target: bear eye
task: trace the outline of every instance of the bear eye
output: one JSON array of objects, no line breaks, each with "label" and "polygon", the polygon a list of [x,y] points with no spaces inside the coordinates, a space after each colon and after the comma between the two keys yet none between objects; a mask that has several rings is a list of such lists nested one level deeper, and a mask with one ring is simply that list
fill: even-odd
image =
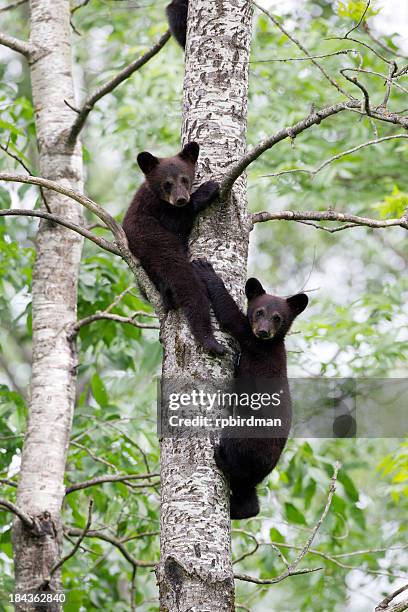
[{"label": "bear eye", "polygon": [[279,322],[283,319],[282,318],[279,314],[275,313],[272,318],[275,323]]},{"label": "bear eye", "polygon": [[166,181],[163,186],[165,191],[169,191],[172,188],[173,184],[171,181]]},{"label": "bear eye", "polygon": [[263,314],[263,310],[257,310],[255,313],[256,318],[258,318],[262,316]]},{"label": "bear eye", "polygon": [[183,176],[182,178],[181,176],[181,180],[182,184],[187,186],[189,185],[189,181],[187,177]]}]

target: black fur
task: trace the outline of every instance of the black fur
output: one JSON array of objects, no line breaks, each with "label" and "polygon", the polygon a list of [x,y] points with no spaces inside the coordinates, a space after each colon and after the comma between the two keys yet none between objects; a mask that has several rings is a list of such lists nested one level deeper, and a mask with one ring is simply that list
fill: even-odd
[{"label": "black fur", "polygon": [[187,27],[188,5],[188,0],[172,0],[172,2],[167,6],[166,11],[170,29],[172,34],[183,49],[185,48],[186,42]]},{"label": "black fur", "polygon": [[[285,446],[291,423],[291,406],[288,382],[284,338],[296,316],[305,309],[309,300],[304,293],[285,299],[266,294],[260,282],[256,279],[249,279],[246,284],[246,293],[248,300],[248,312],[246,317],[241,311],[210,264],[203,260],[196,260],[192,264],[206,284],[215,314],[222,327],[239,342],[241,353],[239,363],[236,370],[235,388],[256,390],[256,384],[262,385],[262,379],[268,380],[268,393],[279,392],[281,399],[279,414],[282,420],[282,438],[240,438],[228,437],[228,432],[221,437],[219,445],[215,448],[215,460],[219,468],[229,478],[231,491],[230,508],[231,519],[241,519],[256,516],[260,510],[256,487],[275,467]],[[269,407],[258,412],[256,416],[271,416]]]},{"label": "black fur", "polygon": [[208,351],[217,354],[223,354],[225,348],[216,341],[213,332],[210,317],[210,304],[205,286],[189,261],[187,252],[188,240],[196,215],[218,197],[219,185],[212,180],[202,184],[193,194],[191,192],[199,150],[198,144],[193,142],[187,144],[179,154],[173,157],[159,159],[147,152],[141,153],[138,157],[138,162],[147,179],[136,193],[123,221],[123,227],[127,237],[130,250],[136,256],[161,295],[164,305],[167,309],[182,308],[191,330],[198,343]]}]

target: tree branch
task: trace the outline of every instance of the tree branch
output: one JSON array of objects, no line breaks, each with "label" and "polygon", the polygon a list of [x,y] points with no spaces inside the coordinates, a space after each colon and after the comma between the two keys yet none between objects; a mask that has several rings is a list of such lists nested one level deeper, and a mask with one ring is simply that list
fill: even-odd
[{"label": "tree branch", "polygon": [[97,477],[93,479],[69,486],[66,488],[65,495],[67,495],[75,491],[80,490],[100,484],[114,482],[122,482],[134,480],[149,479],[160,476],[160,473],[154,472],[156,473],[140,474],[127,474],[109,475],[105,476]]},{"label": "tree branch", "polygon": [[[160,329],[160,326],[158,325],[136,322],[133,317],[125,317],[120,315],[109,313],[105,313],[101,312],[89,316],[83,319],[72,326],[72,337],[74,337],[78,332],[80,328],[84,326],[99,320],[109,320],[120,323],[128,324],[140,329]],[[145,316],[150,316],[147,312]]]},{"label": "tree branch", "polygon": [[159,325],[155,325],[140,323],[134,320],[138,316],[143,316],[151,318],[157,318],[157,315],[143,311],[136,311],[131,317],[127,317],[120,315],[111,313],[111,310],[117,306],[123,298],[132,288],[128,287],[116,297],[112,303],[103,311],[99,311],[94,314],[87,317],[74,323],[69,331],[69,336],[71,340],[76,336],[81,328],[82,327],[95,321],[105,319],[115,321],[120,323],[129,324],[141,329],[160,329]]},{"label": "tree branch", "polygon": [[367,116],[371,116],[371,113],[369,95],[367,89],[360,83],[356,77],[350,77],[345,74],[346,70],[349,70],[347,69],[341,69],[340,72],[344,77],[345,79],[354,84],[363,92],[364,98],[364,110]]},{"label": "tree branch", "polygon": [[0,478],[0,483],[3,484],[13,487],[17,488],[18,484],[17,482],[7,479]]},{"label": "tree branch", "polygon": [[26,42],[0,31],[0,45],[6,46],[14,51],[18,52],[25,56],[28,60],[31,54],[32,49],[30,44]]},{"label": "tree branch", "polygon": [[30,529],[34,527],[34,520],[27,514],[19,508],[13,503],[5,499],[0,498],[0,506],[7,509],[15,514],[26,526],[30,528]]},{"label": "tree branch", "polygon": [[402,604],[407,607],[400,608],[400,612],[402,612],[408,608],[408,598],[405,602],[401,602],[393,606],[389,607],[389,604],[400,594],[408,589],[408,584],[407,584],[393,592],[392,594],[388,596],[377,605],[374,612],[392,612],[392,611],[396,612],[395,606],[398,606]]},{"label": "tree branch", "polygon": [[86,196],[76,191],[56,182],[41,177],[17,175],[8,173],[0,173],[0,181],[11,182],[17,182],[36,185],[55,191],[74,200],[86,208],[104,222],[111,231],[119,243],[127,244],[126,236],[121,226],[117,223],[113,217],[98,204]]},{"label": "tree branch", "polygon": [[28,2],[28,0],[17,0],[17,1],[6,6],[2,8],[0,8],[0,13],[8,11],[16,8]]},{"label": "tree branch", "polygon": [[320,71],[336,90],[351,100],[351,96],[344,90],[341,87],[314,58],[297,38],[295,38],[293,34],[289,33],[271,13],[259,5],[253,0],[252,0],[254,5],[272,21],[284,35],[296,45]]},{"label": "tree branch", "polygon": [[234,573],[234,577],[235,579],[253,583],[261,585],[269,585],[278,583],[291,576],[301,575],[310,573],[322,570],[322,567],[318,567],[316,568],[308,568],[297,570],[290,572],[285,572],[279,576],[275,578],[271,579],[261,579],[248,575],[249,574]]},{"label": "tree branch", "polygon": [[95,243],[101,248],[116,255],[121,256],[121,252],[115,245],[115,244],[101,237],[96,236],[91,232],[85,228],[66,220],[61,217],[45,212],[37,210],[15,209],[8,209],[4,210],[0,210],[0,216],[18,216],[35,217],[45,219],[63,226],[74,231]]},{"label": "tree branch", "polygon": [[361,226],[366,226],[374,228],[385,228],[395,226],[399,226],[408,229],[408,221],[403,217],[396,219],[390,219],[382,221],[374,219],[348,214],[337,212],[333,210],[321,211],[294,211],[286,210],[284,211],[255,213],[252,217],[252,222],[255,223],[278,220],[305,221],[337,221],[343,223],[352,223]]},{"label": "tree branch", "polygon": [[329,511],[336,487],[337,478],[340,465],[337,461],[334,468],[334,472],[332,477],[326,504],[320,517],[313,529],[307,541],[293,562],[288,565],[286,570],[282,574],[275,578],[269,579],[260,579],[244,574],[236,574],[233,576],[237,579],[264,585],[271,584],[275,584],[291,576],[313,572],[321,570],[323,568],[317,568],[298,570],[297,567],[309,550],[317,533],[321,526]]},{"label": "tree branch", "polygon": [[[112,544],[119,550],[127,561],[132,564],[133,567],[156,567],[157,563],[150,561],[143,561],[135,559],[128,551],[121,541],[117,538],[105,534],[97,531],[88,531],[85,537],[93,538],[97,538]],[[82,531],[80,529],[64,527],[64,531],[69,535],[74,536],[81,535]]]},{"label": "tree branch", "polygon": [[[116,245],[121,257],[125,260],[130,269],[147,292],[149,300],[156,310],[161,311],[161,303],[158,292],[154,288],[143,269],[129,250],[126,235],[121,225],[115,221],[113,217],[98,204],[86,196],[74,190],[64,186],[56,182],[41,177],[17,175],[8,173],[0,173],[0,181],[20,182],[21,183],[38,185],[62,194],[74,200],[86,208],[104,222],[107,227],[111,230],[116,240]],[[95,242],[95,235],[92,240]],[[103,240],[98,237],[99,241]]]},{"label": "tree branch", "polygon": [[340,112],[354,108],[360,108],[361,104],[358,100],[348,102],[344,102],[326,107],[318,111],[311,112],[307,117],[293,125],[282,129],[270,137],[265,139],[254,147],[228,170],[221,183],[220,190],[221,198],[226,198],[234,183],[247,167],[257,159],[266,151],[271,148],[276,144],[287,138],[294,139],[298,134],[314,125],[318,125],[323,120]]},{"label": "tree branch", "polygon": [[86,524],[83,530],[81,531],[80,536],[69,553],[63,557],[56,563],[51,567],[48,578],[44,582],[44,584],[48,585],[52,577],[59,568],[76,553],[82,541],[86,535],[90,528],[92,520],[92,513],[93,501],[92,499],[89,500],[88,515]]},{"label": "tree branch", "polygon": [[364,30],[371,39],[374,42],[378,45],[384,50],[392,54],[397,57],[399,57],[403,59],[408,59],[408,56],[399,53],[389,47],[384,43],[380,40],[374,36],[369,28],[367,21],[362,25]]},{"label": "tree branch", "polygon": [[357,49],[346,49],[344,50],[340,50],[333,52],[324,54],[316,55],[309,55],[306,57],[298,57],[278,58],[258,60],[252,60],[248,63],[253,64],[265,63],[276,62],[290,62],[305,61],[309,61],[313,59],[319,59],[331,57],[341,55],[352,53],[358,53]]},{"label": "tree branch", "polygon": [[132,74],[143,66],[160,51],[171,37],[170,31],[168,29],[162,36],[157,43],[155,43],[149,51],[123,69],[114,77],[106,82],[87,97],[80,110],[72,126],[68,139],[70,144],[74,144],[87,119],[89,114],[95,105],[102,97],[111,92],[124,81],[129,78]]},{"label": "tree branch", "polygon": [[[357,100],[351,100],[349,101],[325,107],[319,111],[312,111],[307,117],[293,125],[282,129],[270,137],[265,139],[253,148],[237,162],[231,166],[226,174],[225,174],[220,186],[220,195],[221,199],[225,199],[228,195],[234,183],[241,174],[245,171],[248,166],[259,158],[263,153],[271,148],[276,144],[287,138],[293,139],[300,133],[314,125],[320,124],[322,120],[345,110],[354,111],[360,111],[362,103]],[[369,108],[370,117],[387,122],[400,125],[408,130],[408,117],[404,117],[386,110],[379,107],[374,110]],[[367,106],[366,90],[358,83],[361,90],[366,92],[364,103]],[[351,80],[348,76],[344,78]]]},{"label": "tree branch", "polygon": [[[367,568],[361,565],[356,566],[341,562],[339,559],[346,556],[352,556],[355,554],[361,554],[361,551],[354,552],[337,555],[332,555],[320,550],[312,548],[308,548],[308,554],[318,556],[341,568],[346,570],[357,571],[367,574],[385,576],[394,578],[401,578],[406,579],[406,575],[400,575],[384,570],[376,570]],[[272,546],[274,550],[278,547],[280,547],[291,550],[302,550],[300,546],[277,542],[261,542],[260,545],[265,545]],[[373,551],[368,550],[364,553],[375,552],[375,548]]]},{"label": "tree branch", "polygon": [[385,141],[402,138],[408,139],[408,134],[403,133],[399,134],[391,135],[371,140],[366,142],[339,153],[323,162],[316,168],[311,170],[304,168],[296,168],[280,171],[280,172],[263,175],[262,178],[271,177],[275,177],[287,174],[290,174],[298,172],[309,173],[307,174],[315,175],[330,164],[335,161],[368,146],[375,145]]},{"label": "tree branch", "polygon": [[358,28],[362,22],[367,12],[370,5],[371,0],[367,0],[365,8],[358,22],[345,34],[344,38],[347,39],[349,34],[350,34]]}]

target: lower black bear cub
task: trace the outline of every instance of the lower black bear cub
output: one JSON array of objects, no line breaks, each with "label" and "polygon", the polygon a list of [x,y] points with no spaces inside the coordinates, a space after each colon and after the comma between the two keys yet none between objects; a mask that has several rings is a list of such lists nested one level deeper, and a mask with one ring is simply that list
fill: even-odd
[{"label": "lower black bear cub", "polygon": [[166,11],[167,16],[171,33],[175,38],[182,48],[185,48],[186,42],[187,25],[188,7],[188,0],[172,0],[172,2],[167,6]]},{"label": "lower black bear cub", "polygon": [[279,410],[283,418],[280,438],[236,438],[223,435],[215,451],[215,460],[218,467],[229,478],[231,491],[230,512],[232,519],[241,519],[256,516],[260,510],[256,487],[276,466],[287,440],[291,421],[291,406],[287,375],[287,362],[284,341],[286,335],[293,321],[308,305],[308,297],[303,292],[286,299],[267,294],[258,280],[254,278],[248,279],[245,290],[248,301],[247,317],[243,314],[209,263],[203,260],[196,260],[192,264],[205,282],[217,318],[223,328],[237,340],[240,346],[241,353],[236,372],[236,384],[239,388],[239,380],[252,382],[256,387],[256,380],[263,379],[273,380],[274,389],[280,391],[281,404]]},{"label": "lower black bear cub", "polygon": [[188,240],[196,215],[218,197],[219,187],[215,181],[204,182],[193,194],[191,191],[195,173],[195,167],[199,153],[199,144],[190,141],[177,156],[160,159],[147,152],[139,153],[137,161],[146,178],[136,193],[124,218],[123,227],[127,237],[130,250],[136,256],[161,295],[165,309],[182,308],[196,341],[208,351],[217,354],[224,354],[224,347],[217,342],[213,333],[210,317],[210,305],[205,285],[190,263],[187,254]]}]

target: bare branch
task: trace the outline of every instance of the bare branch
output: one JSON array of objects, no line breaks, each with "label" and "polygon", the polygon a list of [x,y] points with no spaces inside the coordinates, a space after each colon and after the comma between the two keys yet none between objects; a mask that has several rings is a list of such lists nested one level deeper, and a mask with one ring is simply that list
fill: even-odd
[{"label": "bare branch", "polygon": [[124,81],[129,78],[132,74],[143,66],[160,51],[171,37],[170,31],[168,29],[162,36],[157,43],[155,43],[149,51],[123,69],[114,77],[106,82],[87,97],[74,122],[69,135],[69,141],[71,144],[75,143],[76,139],[83,127],[89,114],[95,105],[102,97],[111,92]]},{"label": "bare branch", "polygon": [[114,300],[104,311],[100,311],[81,320],[72,325],[69,334],[72,340],[83,326],[91,323],[95,321],[104,319],[126,324],[129,324],[141,329],[161,329],[158,325],[147,324],[138,322],[135,320],[137,316],[143,316],[151,318],[157,318],[157,315],[143,311],[136,311],[131,317],[127,317],[120,315],[111,313],[111,310],[117,306],[123,298],[132,288],[128,287],[120,294]]},{"label": "bare branch", "polygon": [[386,63],[389,64],[390,61],[378,52],[372,47],[363,41],[357,40],[359,39],[349,38],[345,39],[344,37],[334,36],[336,37],[329,37],[325,40],[345,40],[349,41],[354,42],[368,49],[372,52],[380,59]]},{"label": "bare branch", "polygon": [[92,499],[89,500],[88,515],[86,524],[84,528],[81,532],[79,537],[70,552],[59,560],[58,562],[54,564],[50,570],[48,578],[44,582],[45,584],[49,584],[50,580],[57,570],[61,568],[63,564],[73,556],[77,551],[82,541],[85,537],[90,528],[92,521],[92,513],[93,501]]},{"label": "bare branch", "polygon": [[[110,475],[98,477],[84,482],[72,485],[67,487],[65,493],[67,495],[75,491],[80,490],[97,485],[105,483],[116,482],[122,482],[134,480],[142,480],[149,479],[160,476],[160,473],[154,472],[156,473],[140,474],[127,474]],[[144,485],[149,487],[149,484]]]},{"label": "bare branch", "polygon": [[133,565],[132,575],[130,589],[130,611],[132,612],[136,612],[136,605],[135,601],[136,597],[136,584],[137,566]]},{"label": "bare branch", "polygon": [[6,46],[14,51],[19,52],[27,58],[29,58],[31,54],[32,50],[30,44],[26,42],[0,31],[0,45]]},{"label": "bare branch", "polygon": [[8,11],[16,8],[28,2],[28,0],[17,0],[17,1],[6,6],[2,8],[0,8],[0,13]]},{"label": "bare branch", "polygon": [[245,574],[241,574],[235,573],[234,576],[235,579],[253,583],[263,585],[269,585],[278,583],[291,576],[301,575],[310,573],[322,570],[322,567],[315,568],[308,568],[297,570],[295,570],[290,573],[286,572],[279,576],[275,578],[271,579],[261,579]]},{"label": "bare branch", "polygon": [[337,212],[333,210],[321,211],[295,211],[283,210],[285,211],[255,213],[252,218],[253,223],[275,220],[308,221],[337,221],[343,223],[352,223],[361,226],[366,226],[374,228],[385,228],[395,226],[399,226],[408,229],[408,221],[402,217],[398,219],[389,219],[381,221],[379,220],[348,214]]},{"label": "bare branch", "polygon": [[383,102],[382,102],[381,106],[385,108],[387,106],[388,102],[391,92],[391,90],[393,83],[392,79],[397,75],[397,71],[398,67],[395,61],[390,63],[386,89],[386,91]]},{"label": "bare branch", "polygon": [[[402,587],[398,589],[388,596],[377,605],[374,612],[383,612],[390,611],[389,604],[400,594],[408,589],[408,583]],[[401,608],[401,612],[408,608],[408,599],[404,602],[400,602],[401,604],[405,602],[406,608]]]},{"label": "bare branch", "polygon": [[[112,544],[119,550],[127,561],[134,567],[156,567],[157,563],[152,561],[143,561],[135,559],[129,552],[124,545],[122,541],[117,538],[105,534],[101,532],[95,531],[88,531],[86,535],[87,538],[97,538]],[[69,535],[74,536],[81,535],[81,530],[76,528],[64,527],[64,531]]]},{"label": "bare branch", "polygon": [[0,483],[3,484],[17,488],[18,484],[17,482],[7,479],[0,478]]},{"label": "bare branch", "polygon": [[6,508],[8,510],[12,512],[29,528],[33,528],[35,524],[33,519],[27,514],[19,508],[13,503],[5,499],[0,498],[0,507]]},{"label": "bare branch", "polygon": [[384,50],[388,52],[397,57],[399,57],[403,59],[408,59],[408,56],[399,53],[389,47],[384,43],[380,40],[374,36],[369,28],[367,21],[363,24],[363,28],[367,34],[371,39],[374,42],[378,45]]},{"label": "bare branch", "polygon": [[347,39],[349,34],[351,33],[359,27],[363,20],[367,12],[370,5],[371,0],[367,0],[365,8],[358,22],[345,34],[344,38]]},{"label": "bare branch", "polygon": [[[150,303],[160,312],[162,308],[158,293],[153,286],[145,272],[131,252],[128,247],[126,235],[121,225],[105,210],[98,204],[86,196],[74,190],[64,186],[56,182],[41,177],[17,175],[8,173],[0,173],[0,181],[6,181],[37,185],[60,193],[74,200],[86,208],[104,222],[113,234],[116,240],[116,245],[121,257],[125,260],[131,270],[147,293]],[[97,243],[102,240],[90,233],[87,237]]]},{"label": "bare branch", "polygon": [[293,125],[282,129],[270,137],[265,139],[254,147],[228,170],[222,181],[220,188],[221,198],[225,198],[228,194],[237,178],[244,172],[247,167],[257,159],[266,151],[271,148],[276,144],[287,138],[294,139],[298,134],[314,125],[318,125],[323,120],[340,112],[354,108],[360,108],[360,102],[356,101],[345,102],[334,105],[328,106],[319,111],[313,110],[307,117]]},{"label": "bare branch", "polygon": [[297,223],[307,225],[315,228],[316,229],[330,233],[336,233],[348,229],[356,227],[360,227],[356,224],[350,223],[348,223],[342,226],[339,226],[334,228],[330,228],[326,226],[319,225],[316,223],[311,222],[313,221],[306,221],[296,220]]},{"label": "bare branch", "polygon": [[[5,146],[0,144],[0,148],[10,157],[19,163],[29,175],[33,174],[23,160],[17,155],[10,152],[9,147],[9,143]],[[52,211],[49,206],[47,201],[42,187],[38,187],[45,207],[50,214],[52,214]]]},{"label": "bare branch", "polygon": [[[89,316],[83,319],[72,326],[72,337],[76,335],[81,327],[89,324],[99,320],[109,320],[120,323],[128,324],[140,329],[153,329],[157,330],[161,327],[158,325],[137,322],[133,317],[126,317],[119,315],[100,312]],[[145,316],[149,316],[148,312]]]},{"label": "bare branch", "polygon": [[[220,195],[221,199],[225,199],[228,195],[234,183],[241,174],[245,171],[248,166],[259,158],[263,153],[271,148],[276,144],[287,138],[293,139],[300,133],[314,125],[320,124],[322,120],[346,110],[355,112],[361,110],[361,102],[357,100],[349,101],[330,106],[325,107],[319,111],[313,110],[307,117],[293,125],[282,129],[270,137],[265,139],[258,144],[239,160],[231,166],[226,174],[225,174],[220,186]],[[381,108],[370,109],[370,116],[376,119],[402,126],[408,130],[408,118],[404,117]],[[365,104],[368,103],[365,96]],[[360,89],[364,90],[359,84]]]},{"label": "bare branch", "polygon": [[[342,569],[362,572],[362,573],[389,577],[406,579],[407,575],[400,575],[384,570],[376,570],[365,567],[362,565],[352,565],[341,562],[339,559],[345,556],[353,556],[354,552],[337,555],[332,555],[320,550],[312,548],[308,548],[308,554],[318,556],[332,563]],[[261,542],[259,546],[271,546],[288,549],[291,550],[302,550],[302,547],[295,545],[277,542]],[[375,552],[375,550],[372,551],[368,550],[364,553]],[[355,554],[362,554],[360,550]]]},{"label": "bare branch", "polygon": [[254,5],[272,21],[284,35],[296,45],[312,62],[320,71],[336,90],[351,100],[351,96],[344,90],[341,87],[313,57],[303,45],[293,34],[289,33],[271,13],[259,5],[253,0],[252,0]]},{"label": "bare branch", "polygon": [[71,9],[71,15],[74,15],[75,12],[81,8],[86,6],[89,4],[90,0],[81,0],[76,6]]},{"label": "bare branch", "polygon": [[244,531],[245,530],[236,529],[238,530],[233,530],[234,533],[239,533],[244,535],[250,538],[254,543],[254,544],[253,548],[248,551],[244,553],[239,557],[232,561],[233,565],[242,561],[246,558],[255,554],[258,549],[260,545],[260,544],[258,540],[255,536],[255,535],[250,532]]},{"label": "bare branch", "polygon": [[[345,74],[346,70],[349,70],[347,69],[341,69],[340,72],[348,81],[354,84],[363,92],[364,98],[364,109],[367,116],[371,116],[370,104],[369,95],[367,89],[360,83],[356,77],[350,77]],[[358,70],[360,69],[355,69]]]},{"label": "bare branch", "polygon": [[15,154],[14,154],[9,150],[9,146],[0,144],[0,149],[4,151],[7,155],[19,163],[29,175],[32,173],[25,163],[20,157]]},{"label": "bare branch", "polygon": [[[86,196],[76,191],[58,183],[41,177],[17,175],[8,173],[0,173],[0,181],[13,182],[17,182],[37,185],[57,192],[74,200],[86,208],[104,222],[114,235],[119,245],[123,246],[127,244],[126,236],[121,226],[117,223],[113,217],[98,204]],[[96,237],[91,234],[94,238]]]},{"label": "bare branch", "polygon": [[318,521],[312,530],[305,544],[293,562],[288,565],[286,570],[282,574],[275,578],[269,579],[260,579],[244,574],[235,574],[234,578],[258,584],[275,584],[291,576],[313,572],[323,569],[321,568],[317,568],[298,570],[297,567],[309,550],[317,533],[321,526],[329,511],[336,487],[337,478],[340,465],[337,461],[334,468],[334,472],[332,477],[326,504]]},{"label": "bare branch", "polygon": [[63,226],[74,231],[95,243],[101,248],[117,255],[121,256],[120,250],[116,247],[114,243],[108,241],[101,237],[96,236],[86,229],[69,221],[68,221],[61,217],[39,210],[15,209],[8,209],[4,210],[0,210],[0,216],[18,216],[35,217],[45,219]]},{"label": "bare branch", "polygon": [[[380,77],[382,79],[389,84],[394,86],[408,95],[408,90],[395,81],[399,74],[394,74],[393,71],[391,77],[375,71],[359,68],[346,68],[339,72],[347,71],[352,72],[356,72],[368,74]],[[389,69],[395,68],[395,63],[390,61],[389,65]],[[345,74],[345,78],[347,78]]]},{"label": "bare branch", "polygon": [[[118,472],[118,471],[117,467],[106,460],[98,456],[92,451],[87,447],[73,440],[69,443],[84,451],[93,459],[98,462],[104,465],[105,465],[111,469],[116,472]],[[82,432],[78,437],[82,436],[83,434]]]},{"label": "bare branch", "polygon": [[288,62],[305,61],[309,61],[313,59],[319,59],[331,57],[345,54],[354,53],[358,53],[357,49],[346,49],[344,50],[340,50],[333,52],[325,54],[315,55],[309,55],[306,57],[300,57],[278,58],[259,60],[252,60],[248,63],[253,64],[265,63],[276,62]]},{"label": "bare branch", "polygon": [[404,133],[391,135],[371,140],[346,150],[326,160],[314,169],[300,168],[294,168],[274,173],[263,175],[262,178],[275,177],[298,172],[307,173],[314,176],[315,175],[333,162],[343,157],[351,154],[361,149],[369,146],[378,144],[382,142],[401,138],[408,139],[408,134]]},{"label": "bare branch", "polygon": [[333,496],[335,492],[338,473],[340,468],[340,463],[336,462],[332,478],[326,505],[320,517],[307,541],[299,554],[291,565],[289,566],[288,571],[290,571],[297,567],[297,566],[306,554],[311,546],[316,535],[320,527],[327,515],[332,501]]}]

